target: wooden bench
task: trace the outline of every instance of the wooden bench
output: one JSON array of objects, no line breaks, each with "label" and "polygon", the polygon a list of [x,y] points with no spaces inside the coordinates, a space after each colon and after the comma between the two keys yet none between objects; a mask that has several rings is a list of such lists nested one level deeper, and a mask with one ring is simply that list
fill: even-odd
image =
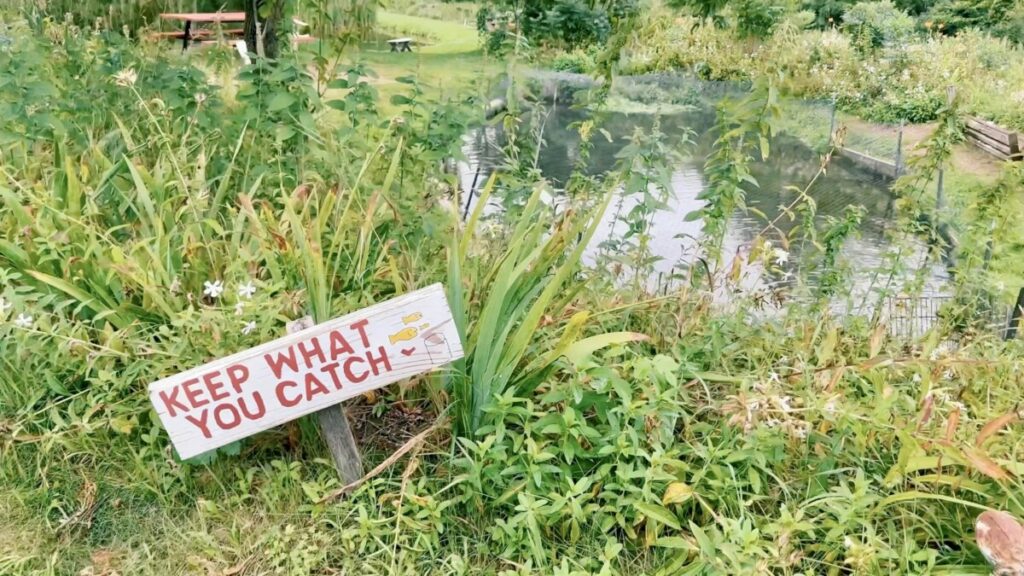
[{"label": "wooden bench", "polygon": [[[166,31],[164,32],[154,32],[147,35],[152,39],[160,40],[165,39],[175,39],[179,40],[185,38],[185,31]],[[190,39],[204,40],[218,35],[218,31],[209,29],[201,29],[188,32]],[[244,30],[236,27],[231,29],[224,29],[220,31],[224,36],[229,38],[240,37],[244,34]]]},{"label": "wooden bench", "polygon": [[396,39],[392,39],[387,41],[391,48],[391,52],[411,52],[411,44],[414,40],[410,38],[398,38]]},{"label": "wooden bench", "polygon": [[1022,154],[1017,133],[1006,130],[996,124],[976,118],[969,118],[966,123],[965,135],[969,141],[986,152],[1003,160],[1022,160]]}]

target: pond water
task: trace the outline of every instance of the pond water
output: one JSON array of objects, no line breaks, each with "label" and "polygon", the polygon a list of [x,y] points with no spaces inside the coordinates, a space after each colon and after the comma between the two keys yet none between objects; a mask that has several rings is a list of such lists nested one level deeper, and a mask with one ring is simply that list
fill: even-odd
[{"label": "pond water", "polygon": [[[842,218],[848,205],[864,206],[865,211],[859,233],[846,241],[841,255],[852,275],[852,296],[861,298],[887,281],[889,266],[886,257],[895,251],[887,231],[894,209],[888,181],[837,157],[808,192],[816,200],[818,223],[823,223],[827,217]],[[685,222],[684,216],[702,205],[697,196],[706,186],[703,164],[713,139],[714,114],[707,110],[660,116],[658,121],[669,145],[681,144],[688,136],[691,141],[672,173],[672,193],[667,209],[655,213],[650,231],[652,252],[660,258],[648,286],[658,288],[674,273],[695,259],[695,247],[701,235],[701,221]],[[780,133],[772,143],[769,160],[755,163],[751,171],[760,185],[747,190],[746,205],[761,212],[736,210],[730,219],[723,247],[723,259],[727,264],[735,253],[746,253],[752,241],[781,210],[798,196],[792,187],[804,188],[820,169],[820,155],[792,137]],[[563,105],[553,105],[533,113],[543,114],[543,143],[538,156],[538,168],[555,190],[554,204],[566,200],[559,195],[579,156],[579,137],[575,125],[590,113]],[[470,205],[491,172],[503,164],[501,127],[484,126],[464,135],[463,160],[459,166],[461,182]],[[587,171],[592,174],[602,174],[617,165],[617,155],[638,126],[648,132],[656,119],[650,114],[603,113],[600,126],[612,136],[611,143],[596,133]],[[923,266],[924,294],[939,294],[949,275],[942,264],[926,257],[927,247],[915,239],[906,239],[900,257],[910,271]],[[637,199],[620,197],[608,211],[589,250],[591,260],[602,241],[625,230],[625,223],[615,221],[616,212],[626,213]],[[787,284],[788,274],[755,269],[743,282],[764,285]],[[790,246],[790,260],[782,270],[794,273],[801,260],[799,245]],[[504,198],[493,198],[487,212],[504,211]],[[777,226],[786,234],[797,224],[784,217]],[[913,272],[903,271],[893,286],[910,277]]]}]

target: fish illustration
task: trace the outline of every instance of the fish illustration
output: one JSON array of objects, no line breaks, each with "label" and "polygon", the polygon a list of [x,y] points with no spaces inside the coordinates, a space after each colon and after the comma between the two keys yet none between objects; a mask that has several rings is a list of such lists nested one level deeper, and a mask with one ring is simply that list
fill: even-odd
[{"label": "fish illustration", "polygon": [[407,327],[394,334],[388,336],[389,339],[392,344],[403,341],[410,341],[418,335],[418,330],[413,327]]},{"label": "fish illustration", "polygon": [[404,324],[410,324],[419,320],[423,318],[423,313],[418,312],[411,314],[401,318]]}]

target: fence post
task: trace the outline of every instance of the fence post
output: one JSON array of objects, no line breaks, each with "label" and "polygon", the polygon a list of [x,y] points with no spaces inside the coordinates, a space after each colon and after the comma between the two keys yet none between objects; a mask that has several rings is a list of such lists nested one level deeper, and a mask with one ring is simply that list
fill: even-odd
[{"label": "fence post", "polygon": [[895,154],[895,176],[899,177],[902,171],[902,144],[904,125],[904,121],[901,119],[898,133]]},{"label": "fence post", "polygon": [[836,100],[834,96],[831,102],[830,125],[827,146],[832,146],[834,142],[835,131],[836,127],[836,117],[837,113],[836,106]]},{"label": "fence post", "polygon": [[1016,339],[1022,311],[1024,308],[1024,287],[1022,287],[1019,292],[1006,329],[1004,337],[1004,340]]},{"label": "fence post", "polygon": [[939,167],[937,177],[936,202],[936,223],[940,220],[942,212],[944,208],[944,170]]}]

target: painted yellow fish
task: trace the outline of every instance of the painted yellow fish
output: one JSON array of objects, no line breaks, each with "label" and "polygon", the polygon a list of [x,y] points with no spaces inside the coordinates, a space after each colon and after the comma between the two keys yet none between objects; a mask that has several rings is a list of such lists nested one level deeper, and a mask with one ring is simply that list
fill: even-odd
[{"label": "painted yellow fish", "polygon": [[422,313],[417,312],[412,314],[411,314],[402,318],[402,322],[405,324],[410,324],[419,320],[423,317]]},{"label": "painted yellow fish", "polygon": [[409,327],[403,329],[395,334],[389,335],[389,339],[392,344],[403,341],[410,341],[418,335],[418,330],[413,327]]}]

